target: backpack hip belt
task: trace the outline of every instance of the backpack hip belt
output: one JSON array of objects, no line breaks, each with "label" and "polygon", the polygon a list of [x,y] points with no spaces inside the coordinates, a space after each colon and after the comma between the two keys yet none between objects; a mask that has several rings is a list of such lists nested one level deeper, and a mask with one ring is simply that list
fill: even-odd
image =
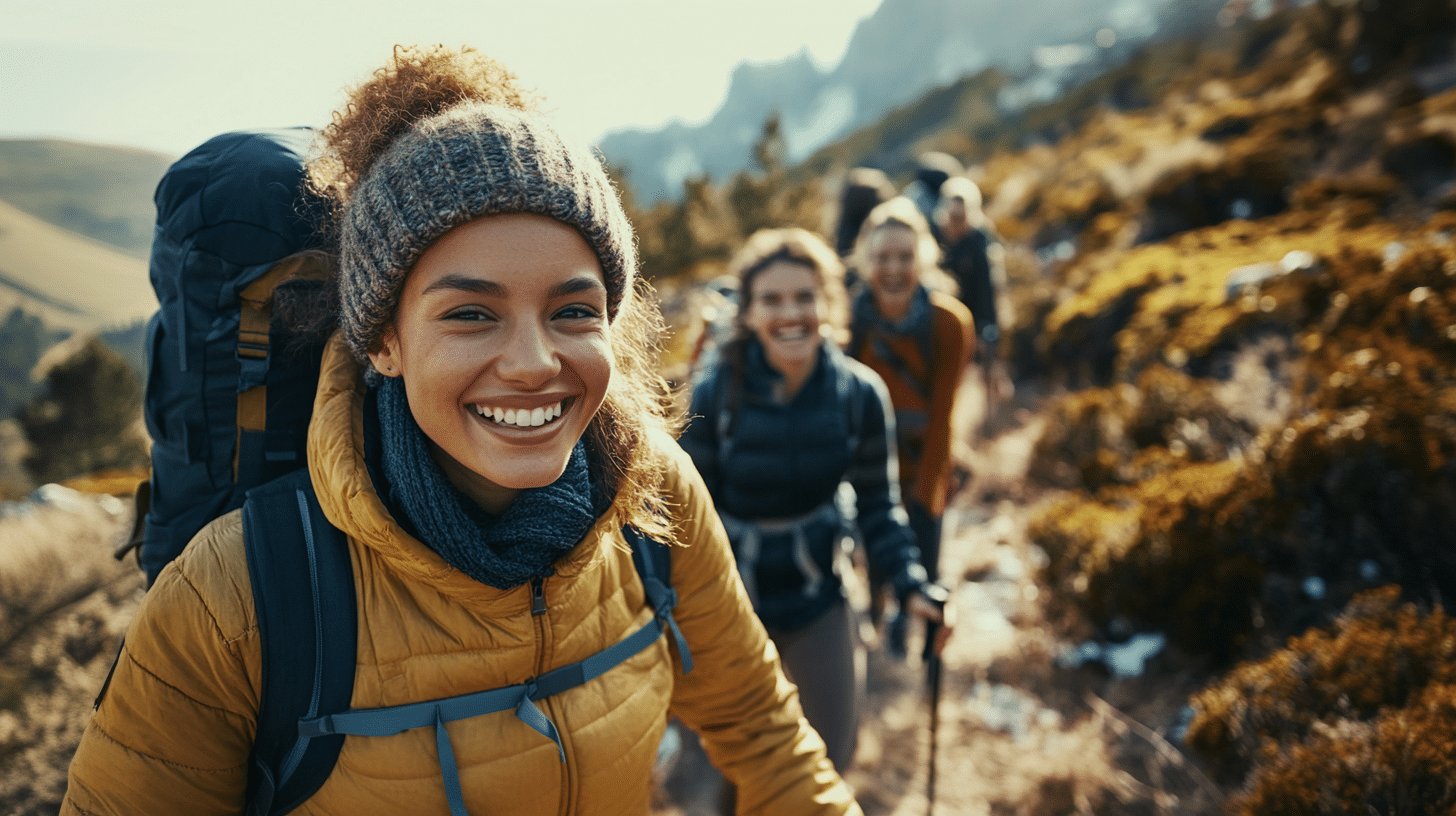
[{"label": "backpack hip belt", "polygon": [[759,602],[754,574],[760,554],[762,536],[789,534],[793,543],[793,559],[804,579],[801,591],[805,597],[816,597],[823,583],[824,575],[810,553],[806,531],[811,525],[823,521],[841,523],[843,519],[836,497],[827,501],[808,513],[801,516],[783,519],[740,519],[720,509],[719,514],[734,546],[740,576],[751,601],[757,608]]}]

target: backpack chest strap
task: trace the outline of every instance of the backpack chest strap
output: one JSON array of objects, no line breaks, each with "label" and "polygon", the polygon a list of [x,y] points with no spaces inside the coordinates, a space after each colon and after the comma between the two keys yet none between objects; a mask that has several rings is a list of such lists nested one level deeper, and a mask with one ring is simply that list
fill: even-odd
[{"label": "backpack chest strap", "polygon": [[594,680],[654,644],[667,631],[673,634],[684,673],[691,671],[692,663],[686,641],[671,614],[677,594],[654,577],[644,577],[644,585],[655,614],[651,620],[624,639],[576,663],[561,667],[524,683],[443,699],[375,709],[355,710],[299,720],[298,730],[301,740],[333,735],[392,736],[414,728],[434,727],[442,776],[452,816],[467,816],[459,774],[446,723],[514,709],[516,717],[557,745],[560,759],[565,762],[564,748],[556,726],[534,703]]}]

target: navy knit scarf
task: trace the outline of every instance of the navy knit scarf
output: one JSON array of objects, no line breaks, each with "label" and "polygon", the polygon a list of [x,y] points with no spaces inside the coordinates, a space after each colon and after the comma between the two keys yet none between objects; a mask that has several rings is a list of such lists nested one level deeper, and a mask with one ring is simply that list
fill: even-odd
[{"label": "navy knit scarf", "polygon": [[868,286],[856,296],[852,306],[851,324],[853,333],[858,337],[872,328],[893,336],[929,336],[931,321],[929,290],[921,283],[912,296],[910,307],[904,318],[897,322],[892,322],[881,314],[875,303],[873,293]]},{"label": "navy knit scarf", "polygon": [[553,574],[552,563],[571,550],[597,520],[585,444],[578,442],[561,477],[549,486],[522,490],[503,515],[490,514],[452,484],[431,455],[425,435],[412,416],[401,379],[387,377],[378,388],[377,399],[383,472],[388,484],[388,503],[406,516],[418,537],[450,564],[484,584],[499,589],[511,589],[536,578]]}]

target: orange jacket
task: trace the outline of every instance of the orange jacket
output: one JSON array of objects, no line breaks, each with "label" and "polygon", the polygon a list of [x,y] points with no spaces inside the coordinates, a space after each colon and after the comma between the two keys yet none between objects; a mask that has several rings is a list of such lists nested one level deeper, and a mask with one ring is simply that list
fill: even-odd
[{"label": "orange jacket", "polygon": [[[952,423],[956,392],[974,344],[969,310],[954,297],[931,289],[931,360],[926,360],[916,337],[869,331],[851,354],[883,377],[897,413],[907,409],[924,412],[926,421],[923,429],[913,430],[897,426],[901,485],[906,497],[916,499],[934,515],[941,515],[945,510],[951,465]],[[894,354],[901,358],[915,378],[930,385],[930,398],[927,402],[896,366],[876,353],[872,340],[879,336]]]},{"label": "orange jacket", "polygon": [[[560,761],[557,746],[506,711],[449,724],[469,812],[556,816],[564,814],[646,814],[655,752],[670,712],[700,732],[709,755],[738,787],[741,808],[763,814],[858,814],[850,792],[825,757],[823,743],[802,717],[797,696],[740,585],[721,524],[690,461],[665,435],[654,443],[671,464],[666,490],[682,545],[673,550],[672,583],[680,598],[674,614],[691,647],[695,670],[684,676],[666,638],[598,678],[538,704],[560,731],[566,762]],[[309,439],[309,467],[317,494],[330,521],[348,534],[359,605],[359,639],[352,707],[373,708],[447,697],[515,684],[596,653],[646,623],[651,614],[614,512],[608,512],[545,581],[546,614],[532,617],[528,585],[504,592],[473,581],[401,529],[373,489],[363,458],[362,396],[358,366],[337,341],[327,351]],[[240,814],[260,688],[260,653],[239,510],[207,526],[150,589],[131,627],[116,673],[71,765],[64,814]],[[449,813],[432,730],[424,727],[390,737],[347,737],[329,780],[295,813]]]}]

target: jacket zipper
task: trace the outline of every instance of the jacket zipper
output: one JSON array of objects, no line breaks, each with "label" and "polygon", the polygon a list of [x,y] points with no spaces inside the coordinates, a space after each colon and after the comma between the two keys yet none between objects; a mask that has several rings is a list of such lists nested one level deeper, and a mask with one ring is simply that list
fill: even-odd
[{"label": "jacket zipper", "polygon": [[[536,577],[531,580],[531,611],[533,618],[543,616],[546,611],[546,604],[544,594],[544,577]],[[542,634],[540,622],[537,622],[538,636]]]},{"label": "jacket zipper", "polygon": [[[531,581],[531,612],[536,633],[537,642],[540,647],[537,658],[536,675],[540,676],[546,672],[546,622],[545,618],[547,607],[544,589],[545,577],[533,577]],[[565,815],[569,812],[569,764],[562,762],[560,796],[558,813]],[[554,701],[550,698],[544,698],[537,703],[545,715],[555,723]],[[558,735],[562,741],[562,748],[565,749],[567,735],[558,724]]]}]

